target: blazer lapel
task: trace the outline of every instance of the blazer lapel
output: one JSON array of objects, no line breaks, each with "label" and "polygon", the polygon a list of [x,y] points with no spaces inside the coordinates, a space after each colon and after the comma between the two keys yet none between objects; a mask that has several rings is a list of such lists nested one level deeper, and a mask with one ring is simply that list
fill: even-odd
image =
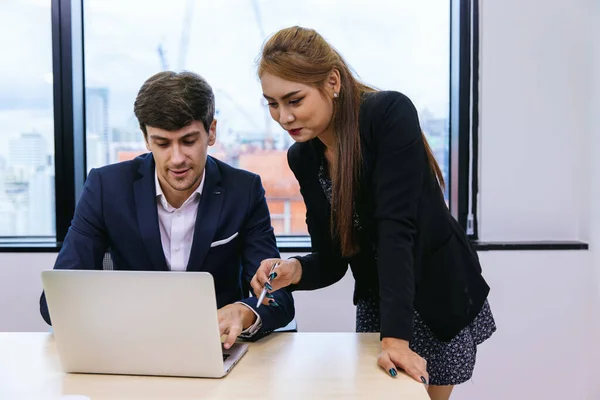
[{"label": "blazer lapel", "polygon": [[168,270],[161,242],[156,199],[155,179],[154,176],[155,168],[153,156],[150,152],[143,161],[138,171],[142,176],[134,182],[134,197],[136,206],[137,218],[141,237],[150,260],[155,270]]},{"label": "blazer lapel", "polygon": [[200,200],[195,226],[192,246],[187,269],[189,271],[201,271],[206,270],[203,264],[212,243],[218,226],[223,200],[224,190],[221,186],[221,174],[214,160],[208,156],[205,168],[205,181]]},{"label": "blazer lapel", "polygon": [[312,198],[314,202],[319,205],[314,211],[315,213],[320,212],[314,216],[320,221],[326,221],[327,228],[329,231],[330,220],[329,216],[331,212],[331,206],[323,189],[319,180],[319,172],[324,154],[324,146],[319,139],[314,139],[310,141],[309,155],[306,158],[305,172],[307,175],[307,187],[313,188],[308,190],[308,196],[312,194]]}]

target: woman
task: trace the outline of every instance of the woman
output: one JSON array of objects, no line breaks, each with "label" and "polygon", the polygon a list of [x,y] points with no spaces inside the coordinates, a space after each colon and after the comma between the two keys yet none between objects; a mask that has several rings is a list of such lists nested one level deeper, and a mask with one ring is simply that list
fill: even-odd
[{"label": "woman", "polygon": [[350,263],[355,280],[354,302],[357,307],[356,332],[380,332],[382,349],[377,363],[393,377],[397,367],[427,385],[430,396],[435,399],[448,399],[453,386],[470,379],[474,367],[476,347],[496,330],[487,299],[489,288],[482,276],[477,254],[471,247],[463,231],[450,214],[443,197],[443,176],[421,131],[416,109],[407,97],[397,92],[375,90],[357,81],[341,56],[316,31],[299,27],[280,30],[266,42],[259,60],[258,72],[272,118],[288,131],[296,143],[288,150],[288,163],[299,183],[307,211],[306,220],[312,244],[312,254],[287,260],[269,259],[263,261],[252,281],[253,290],[258,296],[265,286],[272,292],[287,286],[292,290],[312,290],[330,285],[343,278]]}]

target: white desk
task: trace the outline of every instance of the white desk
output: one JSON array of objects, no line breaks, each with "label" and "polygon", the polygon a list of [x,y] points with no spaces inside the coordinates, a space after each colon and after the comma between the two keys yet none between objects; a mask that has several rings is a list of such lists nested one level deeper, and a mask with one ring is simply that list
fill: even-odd
[{"label": "white desk", "polygon": [[162,399],[176,400],[183,399],[340,399],[344,398],[367,399],[394,398],[408,400],[425,400],[429,398],[424,386],[400,372],[395,379],[387,375],[375,364],[380,344],[378,334],[327,333],[276,333],[255,343],[251,343],[248,352],[224,379],[210,379],[74,374],[64,374],[61,370],[53,336],[45,333],[0,333],[0,400],[41,400],[60,399],[67,395],[84,395],[93,400]]}]

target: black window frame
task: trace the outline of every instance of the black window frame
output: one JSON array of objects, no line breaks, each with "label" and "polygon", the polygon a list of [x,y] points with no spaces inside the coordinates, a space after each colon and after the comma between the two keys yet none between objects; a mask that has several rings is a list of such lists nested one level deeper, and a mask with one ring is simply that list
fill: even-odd
[{"label": "black window frame", "polygon": [[[77,201],[82,191],[86,172],[85,87],[83,13],[83,0],[51,0],[52,31],[53,82],[55,149],[56,240],[39,241],[34,238],[0,238],[0,252],[54,252],[59,251],[71,222]],[[452,214],[467,232],[470,239],[477,240],[476,200],[477,193],[478,60],[478,0],[450,0],[450,66],[449,171],[448,182],[449,204]],[[306,236],[278,236],[277,241],[281,252],[310,252],[310,238]]]}]

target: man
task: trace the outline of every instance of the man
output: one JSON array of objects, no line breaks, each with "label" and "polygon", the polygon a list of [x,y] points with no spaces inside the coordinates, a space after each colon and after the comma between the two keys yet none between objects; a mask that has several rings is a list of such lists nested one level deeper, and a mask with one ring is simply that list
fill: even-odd
[{"label": "man", "polygon": [[[133,160],[110,165],[90,171],[72,221],[55,265],[54,269],[101,269],[105,252],[109,250],[116,270],[207,271],[213,275],[217,297],[218,313],[221,334],[226,334],[225,348],[229,347],[239,336],[253,341],[288,323],[294,318],[293,298],[289,292],[281,290],[268,295],[270,304],[256,309],[256,297],[248,298],[249,283],[262,259],[279,257],[262,184],[259,176],[230,166],[207,155],[207,148],[215,143],[216,136],[215,103],[212,88],[201,76],[190,72],[161,72],[149,78],[140,89],[134,104],[134,111],[142,130],[147,148],[150,152]],[[41,314],[47,323],[51,324],[45,297],[43,293],[40,302]]]}]

